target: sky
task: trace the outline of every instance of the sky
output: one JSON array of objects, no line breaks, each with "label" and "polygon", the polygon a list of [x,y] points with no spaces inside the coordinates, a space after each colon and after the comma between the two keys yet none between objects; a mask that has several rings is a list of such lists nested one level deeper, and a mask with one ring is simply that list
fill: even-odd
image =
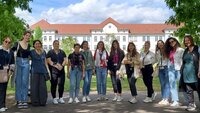
[{"label": "sky", "polygon": [[49,23],[54,24],[98,24],[110,17],[122,24],[131,24],[154,23],[164,23],[173,13],[173,11],[169,9],[164,1],[165,0],[32,0],[34,1],[30,3],[30,7],[32,8],[32,13],[28,13],[27,11],[21,11],[20,9],[16,9],[16,11],[15,15],[23,19],[30,25],[34,24],[42,19],[47,20]]}]

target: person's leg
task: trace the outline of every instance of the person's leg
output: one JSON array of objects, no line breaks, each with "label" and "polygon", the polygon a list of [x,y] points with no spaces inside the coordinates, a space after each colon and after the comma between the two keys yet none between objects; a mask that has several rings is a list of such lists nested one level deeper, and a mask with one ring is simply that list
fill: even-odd
[{"label": "person's leg", "polygon": [[96,70],[96,79],[97,83],[96,81],[97,85],[97,92],[99,96],[101,93],[101,81],[102,83],[101,76],[101,71],[99,67],[97,67]]},{"label": "person's leg", "polygon": [[6,100],[6,96],[7,84],[9,83],[0,83],[0,109],[7,106],[5,104]]},{"label": "person's leg", "polygon": [[163,69],[159,69],[159,73],[158,76],[160,81],[161,89],[161,94],[163,100],[165,97],[165,88],[164,90],[165,84],[165,70]]},{"label": "person's leg", "polygon": [[84,78],[83,82],[84,81],[83,86],[83,90],[82,93],[83,91],[83,96],[87,96],[88,85],[89,81],[89,75],[88,70],[85,70],[85,74]]},{"label": "person's leg", "polygon": [[102,93],[105,97],[106,93],[106,89],[107,75],[107,68],[102,68]]},{"label": "person's leg", "polygon": [[38,106],[40,102],[39,94],[40,90],[39,87],[40,89],[40,75],[38,74],[32,74],[31,77],[31,102],[33,106]]},{"label": "person's leg", "polygon": [[86,93],[87,97],[89,95],[91,83],[92,75],[92,69],[86,71],[88,71],[88,83]]},{"label": "person's leg", "polygon": [[63,96],[64,91],[65,77],[65,72],[61,72],[60,74],[61,74],[59,78],[58,79],[58,88],[59,98],[62,98]]},{"label": "person's leg", "polygon": [[70,70],[70,98],[74,98],[75,96],[75,89],[76,79],[76,75],[77,71],[74,69],[72,70]]},{"label": "person's leg", "polygon": [[77,74],[74,76],[76,76],[76,80],[75,93],[75,97],[78,97],[79,96],[80,86],[80,82],[82,78],[82,71],[79,69],[77,69]]},{"label": "person's leg", "polygon": [[58,78],[53,78],[51,74],[51,81],[50,79],[51,85],[51,94],[53,99],[56,98],[56,91],[58,82]]},{"label": "person's leg", "polygon": [[40,81],[39,85],[39,89],[38,87],[39,91],[39,96],[40,104],[41,106],[45,106],[47,101],[48,94],[47,93],[47,87],[45,79],[44,75],[45,76],[44,74],[40,74],[40,76],[39,83]]},{"label": "person's leg", "polygon": [[16,76],[15,74],[16,78],[15,82],[16,82],[15,97],[17,102],[21,102],[22,100],[22,65],[21,67],[22,63],[21,60],[22,62],[21,58],[16,58],[16,74],[15,72]]},{"label": "person's leg", "polygon": [[117,84],[116,71],[111,71],[111,74],[110,74],[113,88],[114,93],[116,94],[117,92]]}]

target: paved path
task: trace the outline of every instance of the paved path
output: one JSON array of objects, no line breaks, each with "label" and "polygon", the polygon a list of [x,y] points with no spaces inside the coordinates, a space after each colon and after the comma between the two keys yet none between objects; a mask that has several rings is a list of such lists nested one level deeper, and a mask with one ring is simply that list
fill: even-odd
[{"label": "paved path", "polygon": [[[158,94],[155,101],[152,103],[145,103],[142,101],[145,97],[145,92],[138,92],[138,94],[137,98],[138,102],[135,104],[131,104],[127,101],[130,99],[130,93],[128,92],[123,93],[122,97],[124,98],[122,102],[112,102],[113,94],[112,92],[109,92],[107,96],[110,99],[107,101],[96,101],[97,96],[95,91],[93,94],[91,94],[91,97],[92,101],[87,103],[69,104],[67,103],[69,96],[68,98],[68,93],[64,94],[65,98],[63,99],[67,102],[65,104],[53,105],[52,103],[51,96],[50,95],[47,103],[48,103],[46,107],[33,107],[30,105],[28,109],[18,109],[11,100],[12,96],[11,98],[10,96],[7,103],[9,104],[8,106],[9,110],[4,113],[187,113],[189,112],[185,111],[186,106],[182,106],[175,108],[168,106],[161,106],[157,104],[160,99],[160,95],[158,92]],[[180,93],[180,98],[181,98],[180,102],[184,103],[182,95]],[[197,106],[200,108],[199,102],[197,101],[197,97],[195,94]],[[200,111],[198,108],[198,110],[194,112],[191,113],[199,113]]]}]

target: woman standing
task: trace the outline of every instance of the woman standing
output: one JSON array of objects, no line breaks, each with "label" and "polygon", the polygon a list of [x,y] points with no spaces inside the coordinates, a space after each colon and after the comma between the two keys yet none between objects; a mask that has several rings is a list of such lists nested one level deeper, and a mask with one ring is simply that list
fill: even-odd
[{"label": "woman standing", "polygon": [[156,93],[154,93],[153,86],[153,75],[152,77],[153,70],[153,66],[152,66],[155,62],[155,54],[149,50],[150,46],[150,41],[146,41],[144,45],[144,50],[145,51],[141,52],[141,57],[142,67],[141,71],[143,76],[143,81],[145,85],[147,88],[147,97],[142,101],[146,103],[152,102],[155,99]]},{"label": "woman standing", "polygon": [[97,45],[97,47],[95,51],[94,57],[95,63],[96,73],[97,87],[98,97],[97,99],[98,101],[103,100],[108,100],[108,98],[106,98],[106,87],[107,71],[107,66],[108,54],[105,48],[103,41],[99,41]]},{"label": "woman standing", "polygon": [[46,57],[46,53],[45,52],[42,48],[42,44],[40,40],[34,40],[33,43],[34,50],[31,50],[31,54],[30,54],[32,62],[31,69],[32,73],[31,78],[31,102],[33,106],[45,106],[47,101],[47,90],[46,81],[45,79],[48,73]]},{"label": "woman standing", "polygon": [[14,55],[13,51],[10,50],[10,47],[11,41],[10,37],[6,37],[5,39],[4,37],[2,48],[0,48],[0,60],[1,58],[0,62],[0,76],[2,76],[1,74],[7,74],[4,76],[7,76],[6,80],[7,78],[7,80],[0,82],[0,112],[3,112],[7,110],[6,105],[6,94],[7,86],[9,78],[9,73],[8,73],[10,69],[11,65],[15,64],[14,63]]},{"label": "woman standing", "polygon": [[82,78],[83,80],[85,72],[84,63],[84,57],[80,52],[80,44],[74,44],[74,52],[69,55],[68,58],[69,63],[68,61],[67,74],[67,76],[70,80],[70,97],[68,103],[71,104],[74,100],[76,104],[80,102],[78,98],[79,93],[80,89],[80,82]]},{"label": "woman standing", "polygon": [[168,68],[168,72],[170,87],[171,97],[173,102],[170,106],[174,107],[179,106],[179,102],[177,86],[177,81],[179,81],[180,77],[180,69],[182,65],[182,56],[184,51],[181,47],[180,49],[180,44],[176,38],[173,38],[171,37],[167,39],[165,43],[165,50],[167,57],[168,59],[169,57]]},{"label": "woman standing", "polygon": [[31,32],[30,31],[26,31],[25,33],[24,31],[23,37],[21,41],[15,43],[12,49],[13,51],[17,51],[16,62],[16,99],[18,103],[18,108],[28,108],[28,94],[29,78],[30,66],[29,62],[30,50],[30,46],[28,42],[29,42],[31,36]]},{"label": "woman standing", "polygon": [[170,88],[169,82],[168,69],[167,64],[168,66],[168,59],[165,52],[164,46],[164,42],[162,40],[158,40],[157,42],[156,49],[156,58],[158,65],[158,76],[160,81],[161,87],[161,92],[162,100],[157,104],[164,105],[169,105]]},{"label": "woman standing", "polygon": [[141,62],[140,61],[140,55],[137,51],[134,43],[133,42],[129,42],[127,49],[127,53],[128,52],[125,56],[122,62],[123,63],[125,64],[126,72],[128,80],[129,85],[131,92],[132,98],[128,101],[133,104],[133,103],[137,103],[136,97],[137,95],[137,91],[135,83],[136,83],[137,78],[135,78],[134,73],[135,70],[134,69],[135,66],[140,67]]},{"label": "woman standing", "polygon": [[81,53],[84,57],[85,61],[84,59],[85,63],[84,62],[85,66],[85,74],[84,78],[83,91],[83,95],[82,102],[91,101],[90,96],[89,98],[90,87],[92,76],[93,71],[94,73],[94,61],[92,53],[89,49],[88,44],[88,42],[87,41],[83,41],[81,45],[82,50]]},{"label": "woman standing", "polygon": [[119,43],[117,40],[114,40],[112,43],[110,55],[108,59],[108,70],[110,70],[111,79],[113,88],[115,94],[115,98],[114,96],[113,101],[121,101],[122,99],[121,95],[122,91],[121,81],[119,76],[116,74],[119,70],[121,66],[121,63],[124,57],[124,53],[123,50],[121,50]]},{"label": "woman standing", "polygon": [[199,96],[200,94],[200,86],[197,84],[200,84],[200,72],[199,68],[200,62],[198,49],[200,48],[194,44],[193,37],[189,35],[188,35],[184,37],[184,44],[186,48],[183,55],[183,64],[181,70],[181,77],[179,86],[182,87],[187,94],[189,103],[187,109],[185,110],[189,111],[193,111],[196,110],[196,106],[194,100],[194,93],[192,93],[196,90]]},{"label": "woman standing", "polygon": [[[48,52],[47,55],[47,60],[51,76],[51,81],[50,79],[51,85],[51,92],[53,99],[53,104],[57,104],[59,103],[64,104],[65,102],[63,98],[64,87],[65,79],[65,73],[64,68],[66,64],[66,60],[67,61],[65,52],[63,50],[59,49],[59,42],[58,40],[54,40],[53,45],[53,49]],[[58,89],[59,99],[56,98],[56,91],[58,85]]]}]

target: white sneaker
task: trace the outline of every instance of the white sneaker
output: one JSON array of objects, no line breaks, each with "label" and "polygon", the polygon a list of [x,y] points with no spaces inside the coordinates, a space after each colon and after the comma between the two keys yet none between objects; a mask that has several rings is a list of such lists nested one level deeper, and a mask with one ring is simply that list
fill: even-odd
[{"label": "white sneaker", "polygon": [[132,104],[137,103],[137,101],[135,97],[132,97],[131,100],[128,101]]},{"label": "white sneaker", "polygon": [[164,105],[163,104],[165,100],[163,99],[157,103],[160,105]]},{"label": "white sneaker", "polygon": [[86,97],[85,96],[82,98],[82,102],[85,103],[86,101]]},{"label": "white sneaker", "polygon": [[153,101],[151,97],[146,97],[143,101],[143,102],[148,103],[152,102]]},{"label": "white sneaker", "polygon": [[123,100],[124,99],[120,96],[117,97],[117,102],[119,102]]},{"label": "white sneaker", "polygon": [[86,100],[88,101],[92,101],[91,100],[89,96],[86,96]]},{"label": "white sneaker", "polygon": [[186,110],[189,111],[195,111],[196,109],[196,105],[191,103],[190,103],[187,108]]},{"label": "white sneaker", "polygon": [[115,97],[114,96],[113,101],[117,101],[118,97],[116,94]]},{"label": "white sneaker", "polygon": [[58,104],[58,102],[56,98],[53,99],[53,104]]},{"label": "white sneaker", "polygon": [[58,101],[59,103],[64,104],[65,102],[63,98],[60,98]]},{"label": "white sneaker", "polygon": [[74,103],[79,103],[80,102],[78,98],[76,96],[74,100],[76,102]]},{"label": "white sneaker", "polygon": [[155,99],[157,95],[157,93],[155,91],[152,95],[152,100],[156,100]]},{"label": "white sneaker", "polygon": [[0,110],[0,112],[5,112],[6,110],[3,106]]},{"label": "white sneaker", "polygon": [[174,107],[178,107],[179,106],[179,102],[175,101],[169,106]]},{"label": "white sneaker", "polygon": [[73,103],[73,99],[71,98],[69,98],[68,104],[69,104]]},{"label": "white sneaker", "polygon": [[168,99],[163,99],[157,104],[162,105],[169,105],[169,103]]}]

